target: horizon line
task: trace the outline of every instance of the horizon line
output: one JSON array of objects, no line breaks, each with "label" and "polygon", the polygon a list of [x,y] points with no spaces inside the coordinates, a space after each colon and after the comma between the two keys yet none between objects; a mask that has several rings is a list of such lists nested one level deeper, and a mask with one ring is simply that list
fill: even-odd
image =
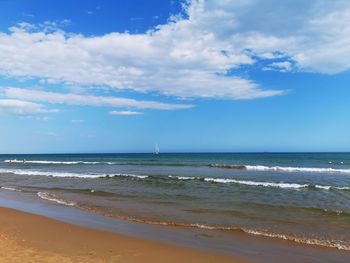
[{"label": "horizon line", "polygon": [[[292,153],[297,154],[318,153],[322,154],[333,153],[350,153],[350,151],[189,151],[185,152],[181,151],[168,151],[166,152],[160,152],[159,155],[166,154],[290,154]],[[88,155],[99,154],[149,154],[153,155],[154,153],[151,151],[144,151],[142,152],[68,152],[46,153],[0,153],[0,155],[66,155],[70,154],[75,155],[84,154]]]}]

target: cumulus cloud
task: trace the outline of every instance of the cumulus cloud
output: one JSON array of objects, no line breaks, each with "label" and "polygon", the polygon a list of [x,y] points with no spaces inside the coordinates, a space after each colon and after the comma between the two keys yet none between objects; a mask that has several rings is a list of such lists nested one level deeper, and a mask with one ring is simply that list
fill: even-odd
[{"label": "cumulus cloud", "polygon": [[55,82],[78,85],[101,85],[116,89],[129,89],[139,92],[154,92],[170,96],[183,97],[224,98],[233,99],[266,97],[280,94],[280,91],[263,89],[251,80],[227,75],[228,70],[238,67],[243,64],[251,64],[255,61],[241,49],[237,49],[226,40],[221,40],[212,32],[213,28],[201,27],[197,20],[203,20],[197,12],[191,12],[192,4],[184,10],[190,14],[189,19],[179,18],[173,18],[168,24],[160,25],[155,29],[142,34],[134,34],[113,32],[100,36],[87,37],[80,34],[67,33],[62,30],[52,31],[52,27],[57,26],[57,22],[52,26],[46,23],[49,29],[35,28],[35,25],[25,24],[10,28],[9,33],[0,33],[0,72],[4,75],[18,77],[36,77],[44,79],[50,83]]},{"label": "cumulus cloud", "polygon": [[79,94],[67,93],[60,93],[50,92],[39,90],[28,89],[9,87],[2,89],[2,94],[8,98],[30,101],[45,102],[45,103],[58,104],[74,105],[87,106],[110,107],[128,107],[142,109],[170,110],[185,109],[193,107],[193,105],[189,104],[175,104],[165,103],[153,101],[145,101],[123,98],[103,96],[83,95]]},{"label": "cumulus cloud", "polygon": [[263,70],[276,70],[282,72],[288,72],[292,70],[293,68],[293,66],[291,62],[287,61],[282,61],[284,62],[274,62],[270,64],[266,67],[263,68]]},{"label": "cumulus cloud", "polygon": [[142,112],[132,111],[110,111],[109,114],[112,115],[130,116],[135,115],[140,115],[144,114]]},{"label": "cumulus cloud", "polygon": [[[341,0],[327,1],[328,0],[292,1],[266,0],[250,0],[240,4],[235,1],[219,1],[210,0],[206,1],[193,1],[191,12],[195,15],[201,14],[199,20],[202,25],[215,24],[216,36],[224,41],[228,41],[239,50],[246,49],[250,50],[254,55],[262,58],[274,59],[273,54],[284,55],[286,61],[292,60],[299,71],[308,71],[326,74],[336,74],[348,70],[350,66],[350,26],[350,2]],[[231,21],[231,26],[225,26],[224,21]],[[221,17],[226,17],[222,20],[219,16],[220,11],[224,13]],[[214,23],[221,20],[223,23]]]},{"label": "cumulus cloud", "polygon": [[58,110],[56,109],[46,109],[43,105],[31,102],[21,100],[13,99],[0,99],[0,112],[2,112],[19,115],[31,115],[36,114],[51,113],[58,112]]},{"label": "cumulus cloud", "polygon": [[[272,60],[267,68],[288,71],[293,67],[297,70],[333,74],[348,70],[350,65],[350,2],[339,0],[332,1],[322,0],[301,1],[259,0],[236,1],[192,0],[185,3],[183,13],[170,18],[168,22],[142,34],[134,34],[113,32],[98,36],[86,36],[61,30],[59,22],[46,22],[38,26],[25,23],[10,28],[8,33],[0,33],[0,74],[13,77],[34,77],[50,83],[60,83],[84,86],[102,86],[114,89],[128,89],[143,93],[154,93],[184,98],[252,99],[280,95],[283,91],[266,89],[250,79],[232,75],[232,70],[245,66],[254,65],[258,59]],[[103,102],[99,103],[92,97],[88,97],[89,104],[115,104],[140,108],[151,108],[164,109],[172,106],[151,102],[138,102],[117,98],[111,103],[112,98],[100,98]],[[58,94],[58,99],[52,94],[47,94],[46,99],[52,103],[66,103],[67,95]],[[80,98],[69,95],[69,103],[80,104]]]}]

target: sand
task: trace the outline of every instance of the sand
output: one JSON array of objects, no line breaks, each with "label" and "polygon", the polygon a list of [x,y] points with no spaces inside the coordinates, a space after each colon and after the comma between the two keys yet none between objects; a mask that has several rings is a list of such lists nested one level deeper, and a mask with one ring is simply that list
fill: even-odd
[{"label": "sand", "polygon": [[66,223],[49,218],[6,208],[0,208],[0,262],[126,262],[153,262],[151,263],[164,262],[168,263],[175,262],[244,262],[243,260],[207,252],[180,247],[163,243],[156,241],[145,240],[127,236],[78,226]]}]

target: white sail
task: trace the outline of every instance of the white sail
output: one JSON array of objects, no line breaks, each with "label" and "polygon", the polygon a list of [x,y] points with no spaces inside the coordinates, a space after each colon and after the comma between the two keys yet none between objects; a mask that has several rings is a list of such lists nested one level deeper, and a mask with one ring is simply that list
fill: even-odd
[{"label": "white sail", "polygon": [[156,144],[154,150],[154,154],[159,154],[160,153],[158,144]]}]

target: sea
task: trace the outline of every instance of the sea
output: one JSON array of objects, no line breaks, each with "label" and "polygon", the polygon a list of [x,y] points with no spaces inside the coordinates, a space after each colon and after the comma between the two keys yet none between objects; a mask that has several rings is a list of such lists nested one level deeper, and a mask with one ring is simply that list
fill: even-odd
[{"label": "sea", "polygon": [[42,201],[87,211],[107,217],[145,224],[166,226],[172,228],[204,229],[208,231],[219,231],[227,233],[236,233],[290,241],[296,243],[350,251],[350,153],[170,153],[146,154],[53,154],[21,155],[0,155],[0,191],[25,192]]}]

